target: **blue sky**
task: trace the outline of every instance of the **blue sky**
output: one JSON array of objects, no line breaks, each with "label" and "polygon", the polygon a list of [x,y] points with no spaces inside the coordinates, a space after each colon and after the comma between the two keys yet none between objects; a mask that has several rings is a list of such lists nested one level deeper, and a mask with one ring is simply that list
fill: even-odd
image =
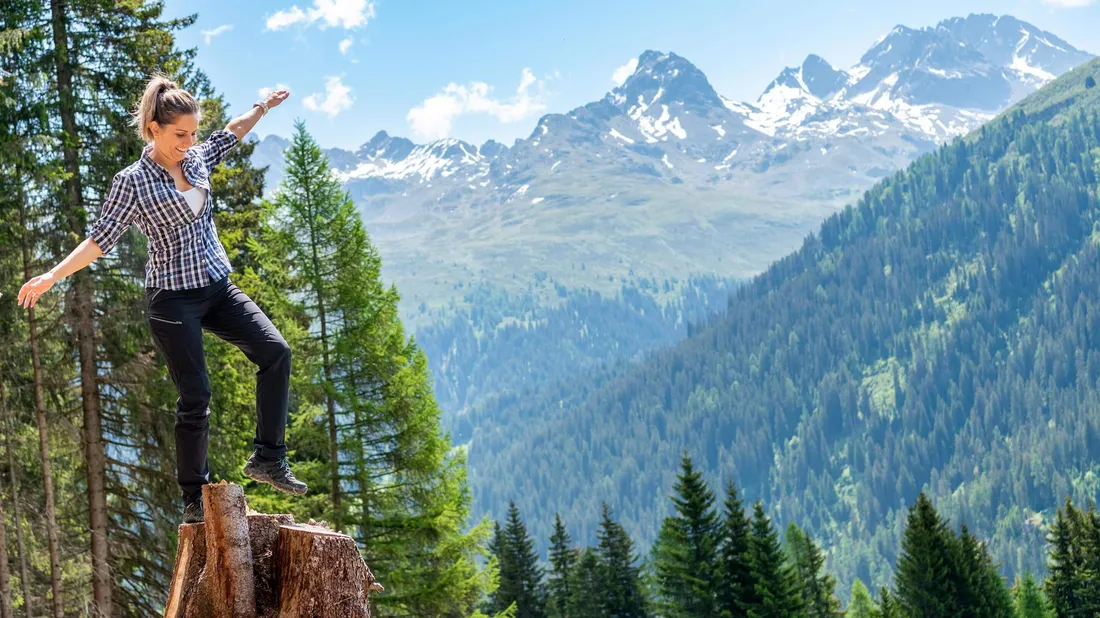
[{"label": "blue sky", "polygon": [[381,129],[422,142],[447,135],[478,144],[492,138],[507,144],[530,133],[542,113],[564,112],[604,96],[614,85],[615,71],[647,49],[675,52],[699,66],[719,93],[734,100],[754,100],[784,67],[799,64],[808,53],[817,53],[838,67],[849,68],[883,34],[899,23],[913,28],[933,25],[944,18],[975,13],[1008,14],[1028,21],[1091,53],[1100,54],[1100,3],[1095,0],[1042,0],[881,2],[870,0],[740,2],[736,1],[558,0],[547,2],[484,0],[468,3],[438,0],[166,0],[165,14],[171,17],[197,13],[197,23],[179,34],[179,45],[198,49],[198,63],[229,102],[231,115],[245,112],[263,88],[289,87],[293,95],[258,124],[254,133],[290,136],[294,119],[304,118],[309,130],[324,147],[356,148]]}]

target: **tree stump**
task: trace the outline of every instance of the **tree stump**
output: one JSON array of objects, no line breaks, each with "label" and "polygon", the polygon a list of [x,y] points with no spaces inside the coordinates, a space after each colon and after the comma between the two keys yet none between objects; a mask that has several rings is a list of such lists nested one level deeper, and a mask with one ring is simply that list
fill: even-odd
[{"label": "tree stump", "polygon": [[176,562],[165,613],[167,618],[369,618],[368,592],[384,590],[363,561],[352,537],[329,530],[324,522],[296,525],[291,515],[268,515],[247,511],[242,487],[224,482],[203,487],[205,523],[180,525]]},{"label": "tree stump", "polygon": [[[251,542],[242,486],[223,483],[203,485],[202,492],[205,523],[181,525],[177,561],[166,614],[167,618],[256,618],[256,605]],[[196,549],[202,544],[205,549],[201,553]]]},{"label": "tree stump", "polygon": [[287,525],[279,528],[278,551],[280,618],[370,618],[367,596],[370,591],[382,589],[364,562],[352,537],[329,530],[325,527],[312,525]]}]

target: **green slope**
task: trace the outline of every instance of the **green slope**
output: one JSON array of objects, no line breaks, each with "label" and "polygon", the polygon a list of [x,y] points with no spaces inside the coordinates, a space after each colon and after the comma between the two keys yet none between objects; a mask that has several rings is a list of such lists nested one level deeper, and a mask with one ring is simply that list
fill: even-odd
[{"label": "green slope", "polygon": [[[1079,499],[1100,498],[1100,89],[1086,87],[1086,78],[1100,79],[1100,61],[1094,61],[1060,78],[969,136],[922,158],[867,192],[858,203],[831,217],[802,246],[738,291],[725,315],[677,346],[653,353],[647,362],[509,397],[470,413],[475,432],[468,459],[478,508],[500,517],[509,499],[531,517],[530,528],[545,551],[555,511],[569,522],[595,521],[600,500],[607,500],[638,543],[650,545],[669,504],[665,497],[685,448],[717,488],[731,475],[751,499],[765,497],[781,524],[794,519],[829,547],[829,565],[846,591],[855,575],[878,586],[889,575],[905,508],[924,488],[954,525],[962,521],[987,539],[1006,573],[1041,568],[1046,510],[1070,492]],[[592,542],[594,529],[570,530],[577,542]]]}]

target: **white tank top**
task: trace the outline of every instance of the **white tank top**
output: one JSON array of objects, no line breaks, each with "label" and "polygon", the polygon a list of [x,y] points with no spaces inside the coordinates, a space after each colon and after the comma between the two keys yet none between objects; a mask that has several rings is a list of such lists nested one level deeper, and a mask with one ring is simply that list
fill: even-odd
[{"label": "white tank top", "polygon": [[205,203],[206,193],[205,189],[198,187],[193,187],[185,192],[182,192],[193,211],[197,216]]}]

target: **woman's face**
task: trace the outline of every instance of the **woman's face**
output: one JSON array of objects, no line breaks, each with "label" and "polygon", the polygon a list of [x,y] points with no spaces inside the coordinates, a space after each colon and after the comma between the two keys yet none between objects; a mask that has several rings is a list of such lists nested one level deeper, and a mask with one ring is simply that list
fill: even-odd
[{"label": "woman's face", "polygon": [[149,125],[154,136],[154,147],[164,159],[174,162],[183,160],[186,150],[195,144],[198,121],[196,114],[181,114],[174,123],[162,125],[153,120]]}]

